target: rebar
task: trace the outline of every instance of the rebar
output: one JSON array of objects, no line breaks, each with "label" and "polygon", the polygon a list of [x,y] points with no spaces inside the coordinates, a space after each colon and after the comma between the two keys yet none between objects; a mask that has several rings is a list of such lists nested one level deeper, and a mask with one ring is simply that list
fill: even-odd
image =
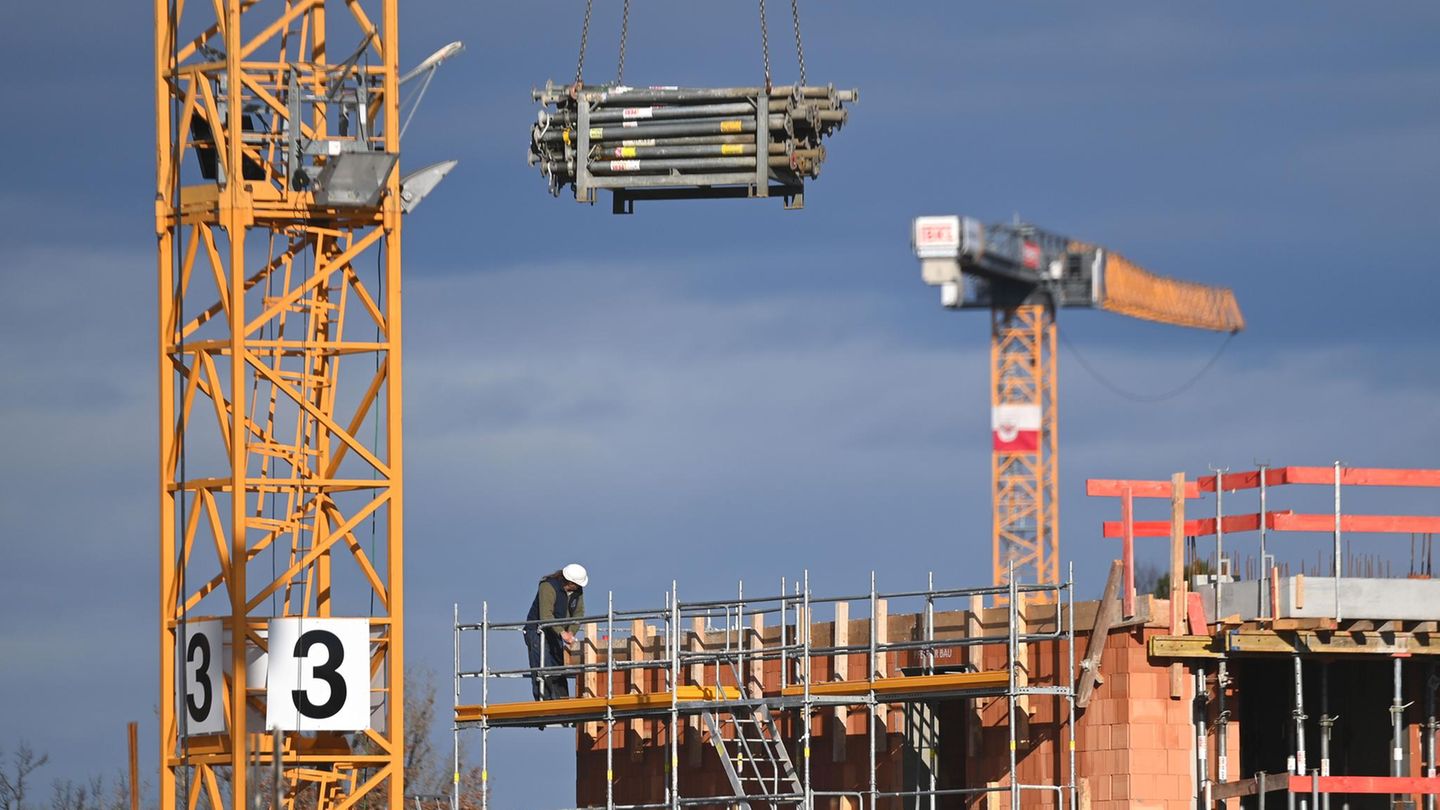
[{"label": "rebar", "polygon": [[[826,154],[821,142],[845,124],[849,115],[845,105],[858,99],[858,92],[818,86],[703,88],[654,87],[634,88],[619,85],[557,86],[552,82],[533,94],[542,107],[531,129],[529,163],[538,166],[556,197],[568,185],[581,202],[594,202],[594,189],[607,188],[634,195],[648,189],[670,188],[670,196],[738,196],[716,192],[716,187],[738,187],[741,196],[770,196],[772,187],[790,198],[802,194],[805,181],[817,177]],[[694,194],[680,194],[673,190],[690,186]],[[763,164],[754,159],[759,153],[770,158]]]}]

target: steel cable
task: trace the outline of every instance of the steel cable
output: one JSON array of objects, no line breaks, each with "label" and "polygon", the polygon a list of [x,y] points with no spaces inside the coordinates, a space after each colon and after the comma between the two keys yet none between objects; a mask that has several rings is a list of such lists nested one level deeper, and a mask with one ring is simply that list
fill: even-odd
[{"label": "steel cable", "polygon": [[1107,378],[1092,366],[1068,338],[1064,330],[1056,329],[1061,341],[1085,370],[1104,387],[1123,398],[1142,403],[1154,403],[1171,399],[1189,390],[1218,362],[1234,338],[1236,333],[1230,333],[1206,363],[1193,375],[1183,383],[1169,390],[1156,394],[1150,394],[1135,392],[1122,387]]}]

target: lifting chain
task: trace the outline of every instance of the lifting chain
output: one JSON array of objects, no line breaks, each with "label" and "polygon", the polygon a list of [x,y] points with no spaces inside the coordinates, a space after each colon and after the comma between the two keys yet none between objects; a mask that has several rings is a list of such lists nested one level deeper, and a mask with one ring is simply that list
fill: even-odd
[{"label": "lifting chain", "polygon": [[806,68],[803,49],[798,8],[798,0],[791,0],[792,15],[798,66],[799,71],[798,82],[800,87],[806,86]]},{"label": "lifting chain", "polygon": [[772,86],[770,60],[768,45],[768,27],[766,21],[766,0],[759,0],[760,24],[762,36],[762,49],[764,68],[764,84],[767,95],[770,91]]},{"label": "lifting chain", "polygon": [[619,48],[619,55],[616,82],[617,84],[623,84],[623,78],[625,66],[626,50],[626,46],[628,31],[628,22],[630,7],[630,0],[624,0],[622,15],[622,23]]},{"label": "lifting chain", "polygon": [[575,80],[575,85],[577,90],[582,86],[583,68],[586,53],[586,49],[593,5],[593,0],[587,0],[582,30],[577,68]]}]

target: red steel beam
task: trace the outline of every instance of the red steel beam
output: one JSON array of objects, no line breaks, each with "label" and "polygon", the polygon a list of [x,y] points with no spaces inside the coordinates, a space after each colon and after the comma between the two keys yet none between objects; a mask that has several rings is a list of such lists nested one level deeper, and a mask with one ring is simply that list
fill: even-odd
[{"label": "red steel beam", "polygon": [[[1363,533],[1440,533],[1440,517],[1426,516],[1358,515],[1342,515],[1340,525],[1342,532]],[[1271,513],[1267,522],[1275,531],[1328,532],[1334,531],[1334,515],[1287,513]]]},{"label": "red steel beam", "polygon": [[[1342,515],[1340,523],[1341,532],[1363,533],[1440,533],[1440,517],[1430,516],[1364,515]],[[1271,511],[1266,513],[1266,525],[1269,530],[1296,532],[1332,532],[1335,527],[1334,514],[1298,514],[1291,511]],[[1259,530],[1259,514],[1224,516],[1222,524],[1226,533]],[[1133,526],[1133,537],[1168,537],[1170,529],[1169,521],[1134,521]],[[1213,536],[1215,532],[1215,518],[1203,518],[1185,521],[1184,535],[1191,537]],[[1125,533],[1123,521],[1105,521],[1102,525],[1102,536],[1106,538],[1123,538]]]},{"label": "red steel beam", "polygon": [[1294,794],[1309,794],[1318,782],[1319,793],[1344,794],[1416,794],[1433,795],[1440,794],[1440,777],[1345,776],[1312,777],[1291,774],[1289,778],[1289,791]]},{"label": "red steel beam", "polygon": [[[1129,488],[1132,498],[1171,498],[1172,482],[1166,481],[1096,479],[1086,479],[1086,495],[1100,497],[1122,497],[1126,488]],[[1184,487],[1184,494],[1187,499],[1195,499],[1200,497],[1200,488],[1195,481],[1187,481]]]},{"label": "red steel beam", "polygon": [[[1170,537],[1170,521],[1134,521],[1133,526],[1134,537]],[[1258,514],[1244,515],[1227,516],[1222,520],[1225,533],[1258,530]],[[1209,536],[1215,534],[1215,518],[1200,518],[1185,521],[1183,534],[1188,537]],[[1102,536],[1106,538],[1117,538],[1124,536],[1123,523],[1119,521],[1105,521],[1102,525]],[[1270,512],[1271,520],[1266,525],[1273,524],[1273,517],[1278,513]]]},{"label": "red steel beam", "polygon": [[[1440,487],[1440,469],[1404,469],[1341,467],[1340,483],[1346,486]],[[1271,468],[1266,471],[1266,486],[1293,484],[1326,485],[1333,486],[1335,482],[1335,467],[1309,467],[1293,466]],[[1260,481],[1260,471],[1255,471],[1223,474],[1223,487],[1226,491],[1258,488]],[[1215,492],[1216,475],[1197,478],[1198,489],[1203,492]]]}]

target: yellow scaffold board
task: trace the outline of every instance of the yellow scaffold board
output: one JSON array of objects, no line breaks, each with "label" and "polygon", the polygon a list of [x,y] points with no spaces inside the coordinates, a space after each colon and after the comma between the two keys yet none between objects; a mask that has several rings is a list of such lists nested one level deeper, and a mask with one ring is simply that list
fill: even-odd
[{"label": "yellow scaffold board", "polygon": [[[491,704],[485,707],[478,705],[462,705],[455,708],[455,722],[476,722],[484,718],[494,721],[586,716],[603,717],[607,707],[618,713],[667,709],[672,703],[672,692],[660,692],[619,694],[610,696],[568,698],[564,699]],[[738,699],[739,695],[736,689],[711,686],[681,686],[675,696],[675,701],[679,703]]]},{"label": "yellow scaffold board", "polygon": [[[904,694],[924,694],[973,690],[980,691],[1007,687],[1009,680],[1007,672],[1001,670],[989,671],[937,674],[933,675],[879,678],[873,681],[858,680],[818,683],[811,685],[810,694],[816,696],[865,696],[872,688],[877,695]],[[805,694],[803,685],[792,685],[783,689],[782,694],[786,696],[797,696]]]}]

